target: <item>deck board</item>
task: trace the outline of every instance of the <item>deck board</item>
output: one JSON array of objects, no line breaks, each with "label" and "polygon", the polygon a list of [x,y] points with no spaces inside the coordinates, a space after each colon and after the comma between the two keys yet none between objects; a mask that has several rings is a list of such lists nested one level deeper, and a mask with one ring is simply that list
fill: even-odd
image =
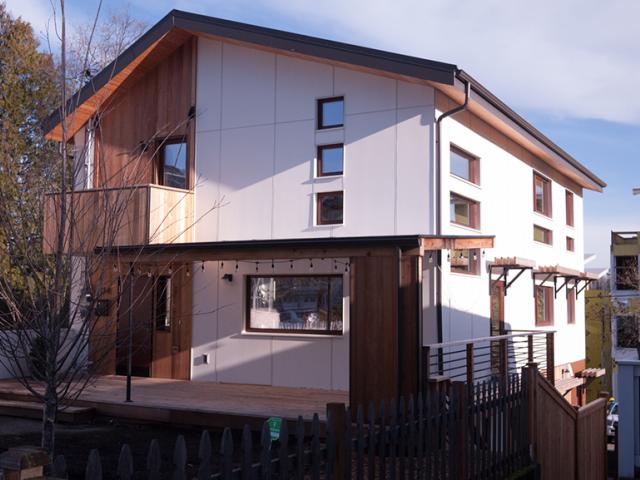
[{"label": "deck board", "polygon": [[[74,405],[92,406],[99,414],[140,420],[218,426],[252,420],[255,425],[271,415],[294,421],[300,414],[306,420],[310,420],[315,412],[324,420],[327,402],[348,403],[348,392],[344,391],[206,382],[134,377],[132,385],[132,403],[125,403],[126,378],[121,376],[102,376],[84,390]],[[17,399],[27,397],[28,393],[16,380],[1,380],[0,385],[0,398]]]}]

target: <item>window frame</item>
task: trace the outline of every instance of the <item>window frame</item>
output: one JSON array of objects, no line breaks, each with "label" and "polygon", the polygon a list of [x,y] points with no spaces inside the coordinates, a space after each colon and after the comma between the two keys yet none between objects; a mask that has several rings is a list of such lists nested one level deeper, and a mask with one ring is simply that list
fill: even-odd
[{"label": "window frame", "polygon": [[565,197],[566,219],[566,225],[572,227],[576,226],[575,225],[574,195],[572,191],[566,190],[565,193]]},{"label": "window frame", "polygon": [[[533,211],[550,218],[552,217],[552,183],[550,179],[534,171],[533,174]],[[543,189],[543,201],[542,210],[538,210],[537,206],[536,183],[538,179],[542,181]]]},{"label": "window frame", "polygon": [[566,236],[566,250],[570,252],[575,252],[575,240],[574,238],[570,236]]},{"label": "window frame", "polygon": [[[534,319],[536,327],[540,326],[545,327],[554,325],[554,304],[553,306],[554,294],[551,286],[549,287],[541,285],[535,285],[535,295],[534,297],[535,315]],[[544,300],[544,321],[539,322],[538,318],[539,314],[538,299],[538,292],[542,291],[545,297]]]},{"label": "window frame", "polygon": [[[317,122],[316,126],[317,130],[325,130],[335,128],[344,128],[344,96],[335,96],[333,97],[320,98],[316,100],[317,118]],[[338,124],[334,124],[326,125],[323,124],[323,105],[329,103],[338,102],[342,102],[343,106],[342,123]]]},{"label": "window frame", "polygon": [[[481,263],[480,258],[481,254],[480,249],[453,249],[450,252],[450,272],[456,274],[471,276],[480,276],[480,265]],[[461,270],[453,265],[454,252],[459,251],[464,251],[467,250],[469,253],[469,266],[468,270]]]},{"label": "window frame", "polygon": [[572,325],[576,323],[576,314],[575,310],[576,306],[576,298],[575,291],[576,286],[571,288],[567,287],[567,323]]},{"label": "window frame", "polygon": [[[533,224],[533,241],[536,243],[544,245],[552,246],[553,244],[553,231],[551,230],[536,224]],[[536,240],[535,235],[536,229],[539,229],[543,231],[545,236],[545,240],[543,241]]]},{"label": "window frame", "polygon": [[[298,335],[325,336],[344,336],[345,325],[344,290],[345,280],[343,274],[325,274],[320,273],[316,274],[250,274],[244,276],[245,287],[244,312],[245,316],[244,323],[244,332],[254,334],[258,333],[287,335],[285,334]],[[282,278],[284,277],[309,278],[309,277],[324,278],[340,278],[342,281],[342,292],[341,296],[342,306],[342,328],[340,331],[336,330],[330,330],[330,320],[327,321],[328,328],[324,330],[298,329],[282,329],[260,328],[251,327],[251,317],[250,313],[251,309],[251,278]],[[330,299],[331,291],[329,291],[328,299]],[[331,308],[330,302],[328,307]]]},{"label": "window frame", "polygon": [[[450,146],[450,151],[449,170],[451,175],[457,178],[480,187],[480,158],[463,149],[452,143]],[[458,155],[466,159],[469,163],[469,174],[470,178],[464,178],[452,172],[451,167],[452,160],[451,157],[451,152],[454,152]]]},{"label": "window frame", "polygon": [[468,202],[470,203],[469,214],[470,223],[467,225],[463,223],[459,223],[450,217],[450,223],[454,225],[472,229],[476,230],[480,230],[481,226],[480,219],[480,202],[456,193],[450,191],[450,212],[451,210],[451,201],[454,197]]},{"label": "window frame", "polygon": [[[335,225],[344,225],[344,190],[337,190],[339,191],[319,192],[316,193],[316,226]],[[322,198],[334,195],[339,194],[342,198],[343,203],[342,208],[342,221],[336,221],[322,222],[322,215],[321,202]]]},{"label": "window frame", "polygon": [[[334,144],[318,145],[317,147],[316,162],[317,160],[316,171],[316,177],[323,177],[340,176],[344,174],[344,143],[336,143]],[[323,160],[324,150],[334,149],[337,148],[342,148],[342,168],[340,171],[324,173],[323,170]]]},{"label": "window frame", "polygon": [[[190,177],[189,173],[190,155],[189,143],[187,134],[182,136],[175,136],[159,141],[156,164],[156,172],[157,170],[156,178],[157,184],[169,188],[176,188],[180,190],[190,190]],[[164,149],[170,145],[182,144],[183,142],[185,145],[185,188],[173,187],[164,183]]]}]

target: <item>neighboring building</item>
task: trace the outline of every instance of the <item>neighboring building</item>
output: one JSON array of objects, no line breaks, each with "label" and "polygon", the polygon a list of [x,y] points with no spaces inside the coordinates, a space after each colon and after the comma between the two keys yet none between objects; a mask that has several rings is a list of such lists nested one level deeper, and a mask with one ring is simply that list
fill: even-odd
[{"label": "neighboring building", "polygon": [[[134,288],[154,299],[135,315],[155,321],[148,347],[136,360],[137,374],[198,380],[350,390],[352,403],[417,391],[421,380],[421,345],[493,335],[514,330],[555,330],[555,365],[559,377],[585,366],[584,287],[594,277],[584,273],[583,190],[601,191],[605,183],[525,121],[467,73],[451,65],[176,11],[171,12],[77,94],[78,108],[69,117],[69,130],[88,174],[77,183],[96,190],[136,188],[141,207],[116,241],[119,246],[112,273],[126,287],[130,261],[140,274]],[[115,349],[101,371],[115,374],[125,364],[122,351]],[[99,318],[119,324],[114,336],[120,335],[125,317],[112,310]],[[54,114],[49,123],[49,138],[60,140],[60,117]],[[108,289],[103,298],[115,302],[118,290],[125,305],[128,288]],[[171,216],[171,223],[163,224],[155,211]]]}]

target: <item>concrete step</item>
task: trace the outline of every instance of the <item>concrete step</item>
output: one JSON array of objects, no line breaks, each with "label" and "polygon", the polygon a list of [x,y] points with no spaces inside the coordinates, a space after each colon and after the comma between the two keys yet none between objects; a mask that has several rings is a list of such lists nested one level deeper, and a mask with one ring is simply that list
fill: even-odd
[{"label": "concrete step", "polygon": [[[42,419],[43,411],[42,404],[33,401],[0,399],[0,416],[9,416],[21,418],[38,419]],[[70,406],[58,412],[58,421],[65,423],[77,424],[90,422],[95,417],[95,409],[92,407],[86,407]]]}]

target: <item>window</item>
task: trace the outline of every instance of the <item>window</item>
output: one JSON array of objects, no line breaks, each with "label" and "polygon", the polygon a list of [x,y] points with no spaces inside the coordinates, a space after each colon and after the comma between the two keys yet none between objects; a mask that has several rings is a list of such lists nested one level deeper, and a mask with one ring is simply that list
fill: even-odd
[{"label": "window", "polygon": [[344,97],[333,97],[335,98],[319,99],[317,105],[318,129],[322,129],[342,127],[344,123]]},{"label": "window", "polygon": [[573,238],[568,236],[566,238],[566,247],[567,251],[574,252],[575,250],[575,242]]},{"label": "window", "polygon": [[575,287],[573,288],[567,288],[567,324],[575,324],[575,302],[576,300]]},{"label": "window", "polygon": [[535,173],[534,174],[533,180],[534,188],[534,211],[550,217],[552,212],[551,203],[551,182],[547,179]]},{"label": "window", "polygon": [[158,175],[158,180],[161,185],[183,189],[187,189],[187,144],[184,138],[178,139],[170,139],[161,145],[160,160]]},{"label": "window", "polygon": [[451,272],[456,273],[461,273],[473,275],[478,275],[480,272],[480,253],[478,249],[461,249],[455,250],[456,249],[450,251],[450,258]]},{"label": "window", "polygon": [[342,334],[343,324],[343,279],[341,275],[322,276],[318,275],[288,276],[247,276],[247,310],[246,331],[324,334]]},{"label": "window", "polygon": [[569,226],[574,226],[574,197],[573,193],[567,190],[565,195],[566,205],[566,224]]},{"label": "window", "polygon": [[317,225],[323,225],[339,224],[343,223],[343,192],[333,192],[317,193]]},{"label": "window", "polygon": [[622,316],[616,317],[616,326],[617,346],[621,348],[635,348],[638,346],[639,334],[638,322],[635,315],[626,315]]},{"label": "window", "polygon": [[534,241],[551,245],[553,240],[551,231],[545,228],[541,227],[537,225],[533,225],[533,235]]},{"label": "window", "polygon": [[536,326],[548,326],[553,325],[553,304],[554,296],[552,287],[535,286],[535,322]]},{"label": "window", "polygon": [[451,146],[450,151],[450,173],[475,184],[479,184],[479,159],[469,154],[454,146]]},{"label": "window", "polygon": [[615,273],[616,277],[616,290],[637,290],[640,288],[639,284],[638,267],[638,256],[616,256],[615,259],[616,265],[616,269]]},{"label": "window", "polygon": [[476,229],[480,229],[479,209],[480,205],[479,202],[474,201],[456,194],[452,193],[450,197],[450,221],[455,224],[461,225]]},{"label": "window", "polygon": [[343,144],[336,144],[332,145],[328,145],[318,146],[317,151],[317,177],[335,175],[340,175],[343,173],[344,153],[344,148]]},{"label": "window", "polygon": [[170,276],[158,276],[155,281],[153,294],[154,298],[154,315],[156,330],[167,331],[171,331],[171,280]]}]

